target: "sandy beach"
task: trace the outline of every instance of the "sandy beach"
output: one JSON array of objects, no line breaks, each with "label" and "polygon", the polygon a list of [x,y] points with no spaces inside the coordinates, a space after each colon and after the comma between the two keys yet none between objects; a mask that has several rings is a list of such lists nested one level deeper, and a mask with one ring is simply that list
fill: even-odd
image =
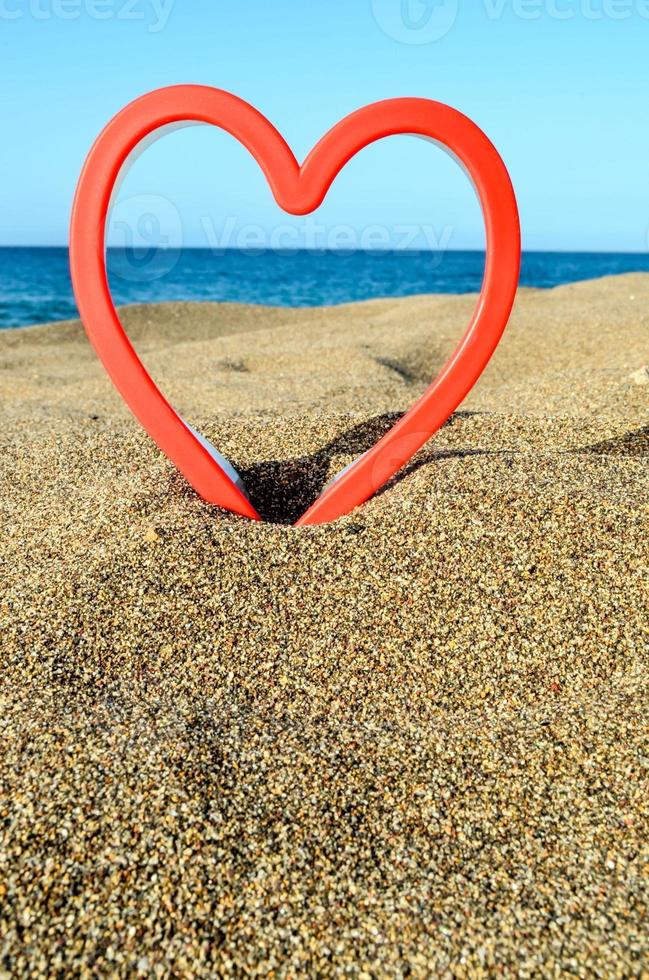
[{"label": "sandy beach", "polygon": [[506,336],[477,387],[441,432],[372,501],[332,525],[297,530],[289,526],[335,473],[374,443],[437,373],[468,322],[475,296],[425,296],[320,309],[270,309],[229,304],[171,304],[123,309],[123,323],[147,366],[175,407],[236,464],[266,524],[222,513],[200,501],[126,411],[76,321],[0,332],[0,729],[0,976],[562,976],[649,977],[649,647],[648,536],[649,275],[638,274],[520,293]]}]

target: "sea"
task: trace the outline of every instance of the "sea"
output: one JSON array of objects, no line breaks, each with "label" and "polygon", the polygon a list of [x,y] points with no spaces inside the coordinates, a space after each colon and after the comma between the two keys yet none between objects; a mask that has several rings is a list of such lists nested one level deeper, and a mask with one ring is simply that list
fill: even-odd
[{"label": "sea", "polygon": [[[458,294],[479,292],[484,268],[484,253],[479,251],[331,250],[255,250],[221,249],[145,250],[110,248],[107,259],[110,284],[115,304],[172,301],[225,301],[278,306],[301,307],[339,304],[381,297],[397,297],[420,294]],[[70,319],[78,317],[70,280],[66,247],[1,247],[0,252],[0,329]],[[649,272],[649,253],[532,252],[523,255],[521,285],[546,289],[572,282],[631,272]]]}]

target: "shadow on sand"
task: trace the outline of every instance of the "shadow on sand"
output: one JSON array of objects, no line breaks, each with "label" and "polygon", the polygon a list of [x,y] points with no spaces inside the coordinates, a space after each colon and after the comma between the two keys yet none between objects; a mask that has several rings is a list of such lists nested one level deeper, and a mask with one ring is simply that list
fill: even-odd
[{"label": "shadow on sand", "polygon": [[[291,459],[262,461],[240,471],[252,502],[265,521],[280,524],[293,524],[317,498],[330,479],[330,463],[338,456],[358,457],[371,448],[400,418],[400,414],[382,414],[367,420],[347,430],[313,453]],[[430,453],[405,466],[385,487],[378,491],[377,497],[423,466],[443,459],[490,454],[495,451],[474,449],[470,450],[444,450]],[[459,418],[474,414],[466,412],[454,414],[445,425],[450,425]]]},{"label": "shadow on sand", "polygon": [[[240,471],[252,502],[264,520],[271,523],[289,525],[294,523],[318,497],[330,479],[330,463],[338,456],[355,458],[367,451],[399,420],[401,414],[383,414],[371,418],[347,430],[313,453],[291,459],[262,461]],[[404,466],[375,496],[380,496],[423,467],[446,459],[482,456],[514,456],[519,451],[512,449],[477,449],[430,450]],[[610,440],[568,452],[629,455],[643,455],[649,453],[649,426]],[[456,412],[445,425],[451,425],[457,420],[481,413],[473,412]]]}]

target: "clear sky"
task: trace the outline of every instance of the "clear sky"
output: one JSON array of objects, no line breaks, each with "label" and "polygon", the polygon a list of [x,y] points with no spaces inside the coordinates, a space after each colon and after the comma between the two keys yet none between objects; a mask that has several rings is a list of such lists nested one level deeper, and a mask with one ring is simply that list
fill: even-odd
[{"label": "clear sky", "polygon": [[[447,102],[471,116],[495,142],[510,170],[520,202],[525,248],[646,251],[649,246],[649,0],[0,0],[0,112],[3,135],[0,153],[0,244],[65,244],[74,185],[87,150],[104,123],[128,101],[152,88],[186,81],[226,88],[256,105],[281,130],[300,159],[337,119],[369,101],[396,96],[423,96]],[[297,244],[332,244],[379,226],[392,240],[418,230],[414,245],[439,244],[452,249],[482,245],[480,211],[463,173],[435,147],[406,137],[386,141],[363,152],[338,179],[325,206],[310,225],[279,213],[254,162],[226,135],[200,127],[173,133],[142,154],[124,183],[111,230],[111,241],[120,244],[129,227],[145,240],[151,214],[162,240],[193,245],[255,244],[256,225],[262,238],[295,226]]]}]

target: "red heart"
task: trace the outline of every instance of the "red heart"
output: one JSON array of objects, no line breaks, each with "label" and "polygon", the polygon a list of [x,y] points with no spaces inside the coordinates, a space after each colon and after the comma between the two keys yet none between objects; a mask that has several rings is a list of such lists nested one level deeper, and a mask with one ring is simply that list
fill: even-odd
[{"label": "red heart", "polygon": [[153,91],[128,105],[107,125],[91,149],[79,180],[72,214],[70,248],[71,273],[76,299],[87,334],[119,392],[145,429],[206,501],[257,520],[259,516],[236,481],[236,474],[210,444],[187,426],[162,395],[138,358],[120,323],[108,287],[105,260],[105,230],[111,197],[123,164],[143,139],[161,127],[188,121],[212,124],[225,130],[246,146],[262,168],[278,204],[288,213],[303,215],[317,209],[338,173],[351,157],[376,140],[395,134],[413,134],[431,138],[451,151],[472,177],[483,209],[487,241],[485,274],[481,294],[470,324],[449,361],[421,398],[373,447],[339,475],[296,523],[300,525],[330,522],[367,500],[396,473],[456,409],[481,375],[500,339],[509,317],[517,289],[520,264],[520,229],[515,195],[505,166],[491,142],[471,120],[448,106],[427,99],[401,98],[369,105],[347,116],[323,137],[300,166],[285,141],[268,120],[248,104],[228,92],[201,86],[183,85]]}]

